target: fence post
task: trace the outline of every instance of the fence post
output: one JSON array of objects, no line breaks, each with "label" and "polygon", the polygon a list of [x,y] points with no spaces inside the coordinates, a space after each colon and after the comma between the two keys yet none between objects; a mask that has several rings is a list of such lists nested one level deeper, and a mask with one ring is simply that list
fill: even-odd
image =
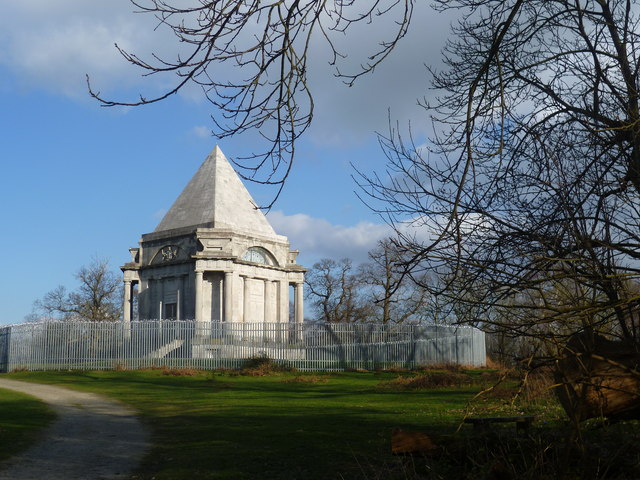
[{"label": "fence post", "polygon": [[8,372],[9,354],[9,348],[10,332],[11,326],[2,328],[0,351],[0,372]]}]

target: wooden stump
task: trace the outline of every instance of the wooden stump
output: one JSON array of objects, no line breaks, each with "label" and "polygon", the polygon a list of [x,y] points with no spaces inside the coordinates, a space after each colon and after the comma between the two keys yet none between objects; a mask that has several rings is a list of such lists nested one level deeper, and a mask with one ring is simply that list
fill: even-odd
[{"label": "wooden stump", "polygon": [[557,385],[556,393],[568,416],[578,422],[591,418],[604,417],[615,420],[640,418],[640,355],[636,346],[629,342],[609,340],[599,335],[583,333],[572,337],[566,345],[558,362],[555,377]]},{"label": "wooden stump", "polygon": [[394,428],[392,432],[391,443],[393,455],[405,455],[409,454],[428,455],[432,455],[439,449],[426,434],[419,432],[404,431],[399,428]]}]

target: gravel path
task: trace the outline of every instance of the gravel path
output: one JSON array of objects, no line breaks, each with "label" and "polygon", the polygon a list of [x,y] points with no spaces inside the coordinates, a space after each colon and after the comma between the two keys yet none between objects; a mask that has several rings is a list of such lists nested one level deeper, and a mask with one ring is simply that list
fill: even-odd
[{"label": "gravel path", "polygon": [[43,400],[53,408],[57,417],[43,434],[42,438],[26,451],[0,465],[0,480],[105,480],[130,478],[131,473],[149,447],[149,433],[136,417],[135,412],[122,404],[99,395],[74,391],[59,387],[4,379],[0,379],[0,387],[25,393]]}]

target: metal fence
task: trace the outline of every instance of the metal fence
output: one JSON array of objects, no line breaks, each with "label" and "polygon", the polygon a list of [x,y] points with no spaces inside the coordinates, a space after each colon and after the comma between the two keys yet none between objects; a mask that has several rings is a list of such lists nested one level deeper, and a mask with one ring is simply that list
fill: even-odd
[{"label": "metal fence", "polygon": [[109,369],[133,369],[161,366],[180,368],[238,368],[250,357],[267,357],[279,363],[303,370],[327,371],[332,370],[360,369],[411,368],[439,364],[484,365],[486,360],[485,337],[483,332],[471,327],[408,325],[351,324],[212,323],[167,320],[131,322],[64,322],[30,323],[0,327],[0,371],[28,370]]}]

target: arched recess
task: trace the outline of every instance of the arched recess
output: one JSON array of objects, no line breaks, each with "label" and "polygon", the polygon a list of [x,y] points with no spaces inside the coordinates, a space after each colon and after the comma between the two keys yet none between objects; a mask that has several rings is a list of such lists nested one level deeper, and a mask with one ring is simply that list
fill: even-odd
[{"label": "arched recess", "polygon": [[249,248],[245,251],[241,257],[242,260],[253,263],[264,265],[279,266],[277,261],[273,255],[266,249],[262,247],[254,246]]}]

